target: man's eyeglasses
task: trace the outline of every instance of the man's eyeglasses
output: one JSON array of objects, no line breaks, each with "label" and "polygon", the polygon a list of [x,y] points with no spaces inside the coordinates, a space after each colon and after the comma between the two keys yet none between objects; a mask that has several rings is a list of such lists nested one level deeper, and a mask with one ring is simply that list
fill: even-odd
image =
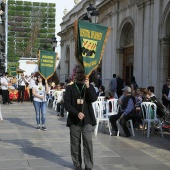
[{"label": "man's eyeglasses", "polygon": [[20,75],[23,76],[25,75]]},{"label": "man's eyeglasses", "polygon": [[39,76],[38,76],[38,78],[43,78]]}]

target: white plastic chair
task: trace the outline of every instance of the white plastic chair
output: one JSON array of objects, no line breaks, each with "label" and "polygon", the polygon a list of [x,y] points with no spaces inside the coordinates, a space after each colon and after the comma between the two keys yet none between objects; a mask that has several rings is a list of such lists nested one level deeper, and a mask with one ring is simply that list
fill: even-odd
[{"label": "white plastic chair", "polygon": [[99,96],[97,99],[97,101],[104,101],[105,100],[105,96]]},{"label": "white plastic chair", "polygon": [[[118,99],[109,99],[108,101],[107,99],[107,104],[105,105],[107,105],[106,109],[107,107],[106,116],[108,117],[112,115],[114,115],[118,114],[119,109],[120,105],[118,105]],[[131,119],[126,122],[128,127],[129,127],[129,123],[130,123],[130,127],[132,132],[131,132],[133,137],[134,136],[135,136],[133,125],[132,119]],[[118,131],[117,136],[121,135],[120,134],[120,126],[121,126],[117,120]]]},{"label": "white plastic chair", "polygon": [[96,115],[96,120],[97,124],[94,131],[95,136],[97,136],[99,124],[101,122],[107,122],[109,128],[109,132],[111,136],[111,129],[110,125],[109,118],[104,116],[103,113],[104,109],[104,105],[102,101],[97,101],[92,103],[92,108],[93,106],[95,117]]},{"label": "white plastic chair", "polygon": [[106,116],[109,117],[109,116],[118,114],[119,107],[118,103],[118,99],[110,99],[106,101]]},{"label": "white plastic chair", "polygon": [[55,90],[49,90],[49,97],[47,101],[47,106],[48,106],[50,101],[53,101],[53,98],[52,98],[54,95]]},{"label": "white plastic chair", "polygon": [[[126,123],[129,130],[129,131],[130,131],[131,128],[131,132],[132,136],[135,136],[134,130],[133,123],[132,119],[129,119]],[[117,135],[118,137],[120,134],[120,128],[122,128],[120,124],[119,125],[119,121],[117,121],[118,130]],[[129,128],[129,124],[130,126],[130,129]]]},{"label": "white plastic chair", "polygon": [[[141,108],[143,115],[143,134],[144,132],[144,131],[146,123],[147,123],[147,137],[151,136],[150,135],[150,132],[151,126],[153,123],[157,123],[159,124],[159,128],[161,132],[162,137],[163,137],[163,133],[162,128],[161,120],[157,118],[157,113],[156,115],[157,109],[157,107],[155,103],[149,102],[142,102],[141,104]],[[151,114],[151,113],[153,113],[153,118]]]}]

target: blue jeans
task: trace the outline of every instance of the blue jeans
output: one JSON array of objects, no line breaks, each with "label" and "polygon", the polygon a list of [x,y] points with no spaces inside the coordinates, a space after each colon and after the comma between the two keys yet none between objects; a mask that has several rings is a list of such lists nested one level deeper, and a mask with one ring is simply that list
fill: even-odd
[{"label": "blue jeans", "polygon": [[[40,122],[42,122],[42,126],[43,125],[45,124],[45,120],[46,108],[46,102],[41,102],[33,101],[33,104],[35,109],[36,115],[36,119],[37,125],[40,125]],[[40,113],[41,115],[41,121],[40,120]]]}]

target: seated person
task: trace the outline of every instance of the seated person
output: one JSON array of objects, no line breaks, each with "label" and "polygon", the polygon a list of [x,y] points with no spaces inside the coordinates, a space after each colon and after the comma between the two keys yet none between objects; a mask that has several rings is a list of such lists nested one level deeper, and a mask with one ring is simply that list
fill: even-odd
[{"label": "seated person", "polygon": [[136,115],[136,124],[135,124],[137,129],[142,129],[143,128],[142,125],[143,124],[142,119],[143,116],[142,115],[141,108],[141,104],[143,100],[142,91],[142,89],[141,88],[137,88],[136,91],[135,97],[136,105],[135,103]]},{"label": "seated person", "polygon": [[106,87],[102,86],[99,88],[99,92],[96,94],[99,96],[105,96],[105,88]]},{"label": "seated person", "polygon": [[157,106],[157,116],[158,114],[159,118],[162,118],[164,115],[165,110],[166,110],[165,106],[162,105],[160,101],[159,103],[159,101],[156,97],[154,93],[154,86],[150,86],[146,89],[148,89],[148,93],[150,97],[150,101],[156,104]]},{"label": "seated person", "polygon": [[112,129],[116,130],[115,131],[112,135],[116,136],[118,131],[118,126],[117,128],[116,121],[119,120],[120,120],[120,124],[122,127],[124,131],[126,137],[132,136],[131,135],[126,124],[126,122],[130,119],[134,120],[135,118],[135,98],[136,97],[132,96],[131,92],[131,88],[129,86],[125,86],[122,90],[123,92],[123,96],[120,102],[118,103],[121,104],[120,110],[117,115],[114,115],[110,116],[110,122],[112,126]]},{"label": "seated person", "polygon": [[63,90],[61,89],[61,85],[59,84],[57,84],[56,88],[57,86],[57,88],[54,93],[54,100],[57,100],[57,112],[58,112],[57,116],[64,117],[64,109],[63,102],[64,104],[63,95]]}]

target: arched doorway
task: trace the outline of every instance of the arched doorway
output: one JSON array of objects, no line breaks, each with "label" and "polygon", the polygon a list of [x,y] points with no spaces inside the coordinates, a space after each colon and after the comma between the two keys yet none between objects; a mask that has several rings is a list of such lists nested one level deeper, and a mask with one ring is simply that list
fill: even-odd
[{"label": "arched doorway", "polygon": [[122,71],[123,75],[123,79],[126,85],[127,84],[128,86],[131,77],[133,76],[134,57],[134,29],[131,23],[130,22],[126,22],[123,26],[122,31],[121,29],[120,44],[122,50],[123,48],[123,73]]}]

